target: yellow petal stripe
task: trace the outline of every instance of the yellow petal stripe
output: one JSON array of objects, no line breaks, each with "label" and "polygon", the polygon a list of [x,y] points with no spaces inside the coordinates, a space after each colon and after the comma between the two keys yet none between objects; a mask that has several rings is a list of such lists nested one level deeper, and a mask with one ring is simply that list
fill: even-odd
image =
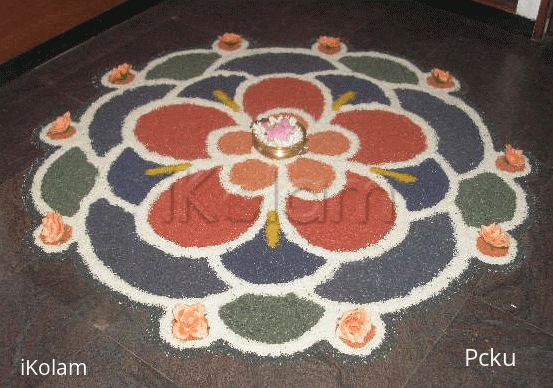
[{"label": "yellow petal stripe", "polygon": [[160,167],[146,170],[145,174],[148,175],[152,175],[171,174],[179,171],[183,171],[187,169],[193,165],[189,163],[182,163],[184,164],[179,164],[171,166],[164,167]]},{"label": "yellow petal stripe", "polygon": [[241,110],[239,105],[233,100],[222,90],[215,90],[213,93],[216,98],[217,98],[226,105],[235,111],[238,112]]},{"label": "yellow petal stripe", "polygon": [[372,172],[380,175],[387,176],[391,177],[399,181],[406,183],[414,183],[418,181],[418,178],[414,176],[408,174],[400,173],[383,169],[375,167],[371,167],[370,170]]},{"label": "yellow petal stripe", "polygon": [[281,229],[279,221],[278,213],[275,211],[271,211],[267,214],[267,218],[265,232],[268,245],[273,248],[277,246],[280,241]]},{"label": "yellow petal stripe", "polygon": [[344,105],[348,103],[354,99],[356,97],[357,93],[352,91],[348,91],[337,99],[333,104],[332,107],[333,111],[337,111]]}]

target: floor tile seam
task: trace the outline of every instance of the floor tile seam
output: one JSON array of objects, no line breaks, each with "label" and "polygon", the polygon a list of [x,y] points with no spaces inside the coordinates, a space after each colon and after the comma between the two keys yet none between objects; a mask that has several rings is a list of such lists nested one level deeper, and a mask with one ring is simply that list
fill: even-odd
[{"label": "floor tile seam", "polygon": [[476,301],[484,304],[496,310],[498,310],[506,314],[514,320],[521,324],[531,327],[546,335],[553,337],[553,332],[550,332],[544,328],[540,327],[533,323],[519,317],[515,315],[511,312],[507,311],[496,305],[488,301],[482,297],[474,295],[470,296],[470,298]]},{"label": "floor tile seam", "polygon": [[176,387],[182,386],[170,378],[162,371],[143,358],[134,351],[130,349],[114,337],[109,334],[105,333],[101,333],[102,336],[113,342],[140,362],[153,370],[158,374],[164,379],[171,383]]},{"label": "floor tile seam", "polygon": [[96,340],[102,336],[102,334],[100,330],[92,326],[94,330],[94,334],[90,340],[85,342],[79,349],[74,350],[68,354],[67,355],[67,359],[74,359],[72,358],[78,359],[78,357],[90,350],[89,349],[88,350],[89,346],[96,342]]},{"label": "floor tile seam", "polygon": [[402,383],[401,388],[406,388],[415,375],[419,370],[424,362],[428,359],[429,356],[435,348],[439,341],[445,336],[447,331],[455,320],[459,314],[461,310],[463,310],[471,296],[469,295],[465,295],[462,302],[448,322],[433,342],[431,347],[427,350],[424,356],[417,364],[403,384]]}]

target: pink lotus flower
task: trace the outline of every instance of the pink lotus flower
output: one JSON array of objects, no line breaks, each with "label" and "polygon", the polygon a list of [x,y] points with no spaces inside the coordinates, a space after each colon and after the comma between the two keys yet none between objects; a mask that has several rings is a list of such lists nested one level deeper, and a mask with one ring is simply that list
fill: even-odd
[{"label": "pink lotus flower", "polygon": [[70,113],[71,112],[67,112],[61,116],[57,117],[57,118],[50,127],[47,134],[51,135],[60,134],[69,130],[71,122]]},{"label": "pink lotus flower", "polygon": [[173,312],[172,331],[174,337],[183,341],[197,340],[206,338],[209,333],[209,325],[205,315],[205,309],[203,305],[199,304],[189,305],[189,306],[179,303],[175,308]]},{"label": "pink lotus flower", "polygon": [[67,241],[71,237],[71,233],[72,229],[69,225],[64,224],[62,217],[58,212],[52,212],[47,214],[45,218],[43,218],[42,222],[43,226],[40,235],[41,240],[46,244],[51,245],[59,245]]},{"label": "pink lotus flower", "polygon": [[275,139],[283,140],[285,141],[289,139],[291,134],[296,131],[295,127],[291,125],[289,119],[284,118],[279,121],[273,125],[266,123],[262,124],[267,131],[267,138],[270,142]]},{"label": "pink lotus flower", "polygon": [[502,230],[500,226],[494,223],[487,226],[481,226],[480,234],[484,241],[493,248],[497,248],[504,249],[510,246],[509,236],[504,232]]},{"label": "pink lotus flower", "polygon": [[345,343],[349,346],[355,348],[360,348],[365,346],[376,334],[374,325],[372,324],[366,311],[362,309],[355,309],[344,314],[338,322],[336,331],[336,335]]},{"label": "pink lotus flower", "polygon": [[431,74],[434,79],[439,83],[441,84],[445,83],[449,83],[453,82],[453,76],[448,72],[440,69],[434,68],[436,69],[432,69]]},{"label": "pink lotus flower", "polygon": [[523,156],[523,151],[514,148],[510,145],[506,145],[505,158],[506,159],[507,163],[514,167],[519,168],[520,168],[524,167],[525,163],[525,159]]},{"label": "pink lotus flower", "polygon": [[131,73],[130,72],[132,68],[132,65],[125,63],[124,63],[113,69],[111,73],[109,78],[110,82],[114,82],[123,81],[127,79]]},{"label": "pink lotus flower", "polygon": [[336,49],[340,47],[341,45],[341,40],[342,39],[333,37],[322,36],[318,39],[318,43],[328,49]]}]

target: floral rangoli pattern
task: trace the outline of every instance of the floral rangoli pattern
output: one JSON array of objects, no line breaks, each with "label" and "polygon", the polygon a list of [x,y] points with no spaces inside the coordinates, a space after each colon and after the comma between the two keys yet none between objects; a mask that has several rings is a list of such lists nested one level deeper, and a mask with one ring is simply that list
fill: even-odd
[{"label": "floral rangoli pattern", "polygon": [[[35,209],[44,217],[33,232],[34,244],[48,255],[63,252],[73,245],[93,277],[135,302],[164,309],[158,328],[160,337],[175,349],[207,349],[218,340],[241,352],[276,358],[303,352],[323,340],[344,355],[367,357],[390,336],[384,317],[437,295],[468,268],[474,258],[493,266],[506,265],[517,258],[517,239],[508,233],[522,223],[527,215],[526,195],[515,179],[529,174],[531,167],[520,151],[508,145],[506,154],[494,150],[489,133],[477,113],[453,94],[461,85],[449,72],[436,69],[425,73],[403,59],[374,52],[349,52],[339,38],[322,37],[310,48],[253,48],[238,34],[225,34],[208,49],[186,50],[156,59],[141,70],[125,64],[104,75],[101,82],[112,90],[90,106],[78,121],[72,122],[69,113],[40,130],[40,139],[52,147],[51,155],[35,167],[29,191]],[[307,147],[293,156],[277,159],[262,154],[252,145],[251,123],[268,117],[280,117],[271,137],[288,138],[292,123],[299,122],[307,132]]]}]

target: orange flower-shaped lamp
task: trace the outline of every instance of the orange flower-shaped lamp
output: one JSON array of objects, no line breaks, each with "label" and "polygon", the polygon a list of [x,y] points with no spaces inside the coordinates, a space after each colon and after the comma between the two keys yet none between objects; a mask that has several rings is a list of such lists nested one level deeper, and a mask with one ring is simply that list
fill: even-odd
[{"label": "orange flower-shaped lamp", "polygon": [[455,86],[454,77],[447,71],[442,70],[437,68],[433,68],[431,72],[431,76],[427,78],[427,82],[432,86],[438,88],[451,88]]},{"label": "orange flower-shaped lamp", "polygon": [[376,328],[370,320],[367,311],[360,309],[355,309],[344,314],[337,323],[336,334],[344,343],[353,348],[361,348],[365,346],[373,339],[376,334]]},{"label": "orange flower-shaped lamp", "polygon": [[56,119],[48,129],[47,134],[50,138],[55,140],[64,139],[72,136],[76,132],[75,128],[71,126],[71,121],[70,112],[67,112],[61,116],[57,117]]},{"label": "orange flower-shaped lamp", "polygon": [[509,172],[520,172],[524,170],[526,166],[526,161],[523,155],[523,151],[516,149],[510,145],[506,145],[505,151],[504,155],[500,156],[496,159],[496,166],[501,170]]},{"label": "orange flower-shaped lamp", "polygon": [[131,73],[132,65],[128,64],[129,63],[124,63],[113,69],[110,74],[109,79],[110,82],[116,84],[125,84],[129,83],[133,81],[135,77],[133,73]]},{"label": "orange flower-shaped lamp", "polygon": [[202,304],[186,305],[178,303],[173,312],[172,331],[174,337],[180,340],[185,341],[198,340],[206,338],[209,333],[209,324],[207,320],[204,306]]},{"label": "orange flower-shaped lamp", "polygon": [[242,36],[234,33],[226,33],[220,37],[219,40],[218,44],[219,48],[229,51],[240,49],[242,41]]},{"label": "orange flower-shaped lamp", "polygon": [[509,236],[503,231],[499,225],[494,223],[486,226],[481,226],[480,235],[477,242],[477,246],[480,251],[486,255],[496,257],[505,256],[508,252],[510,244]]},{"label": "orange flower-shaped lamp", "polygon": [[63,222],[63,218],[58,212],[52,212],[47,214],[45,218],[43,218],[42,223],[42,229],[39,236],[43,243],[49,245],[60,245],[66,242],[71,238],[72,234],[72,228],[68,225]]},{"label": "orange flower-shaped lamp", "polygon": [[327,54],[335,54],[341,51],[341,40],[342,39],[334,37],[322,36],[318,38],[318,47],[319,51],[320,51]]},{"label": "orange flower-shaped lamp", "polygon": [[284,115],[272,116],[254,121],[251,126],[252,134],[252,141],[255,148],[264,156],[274,159],[280,159],[292,157],[301,154],[305,152],[307,139],[306,129],[296,117]]}]

